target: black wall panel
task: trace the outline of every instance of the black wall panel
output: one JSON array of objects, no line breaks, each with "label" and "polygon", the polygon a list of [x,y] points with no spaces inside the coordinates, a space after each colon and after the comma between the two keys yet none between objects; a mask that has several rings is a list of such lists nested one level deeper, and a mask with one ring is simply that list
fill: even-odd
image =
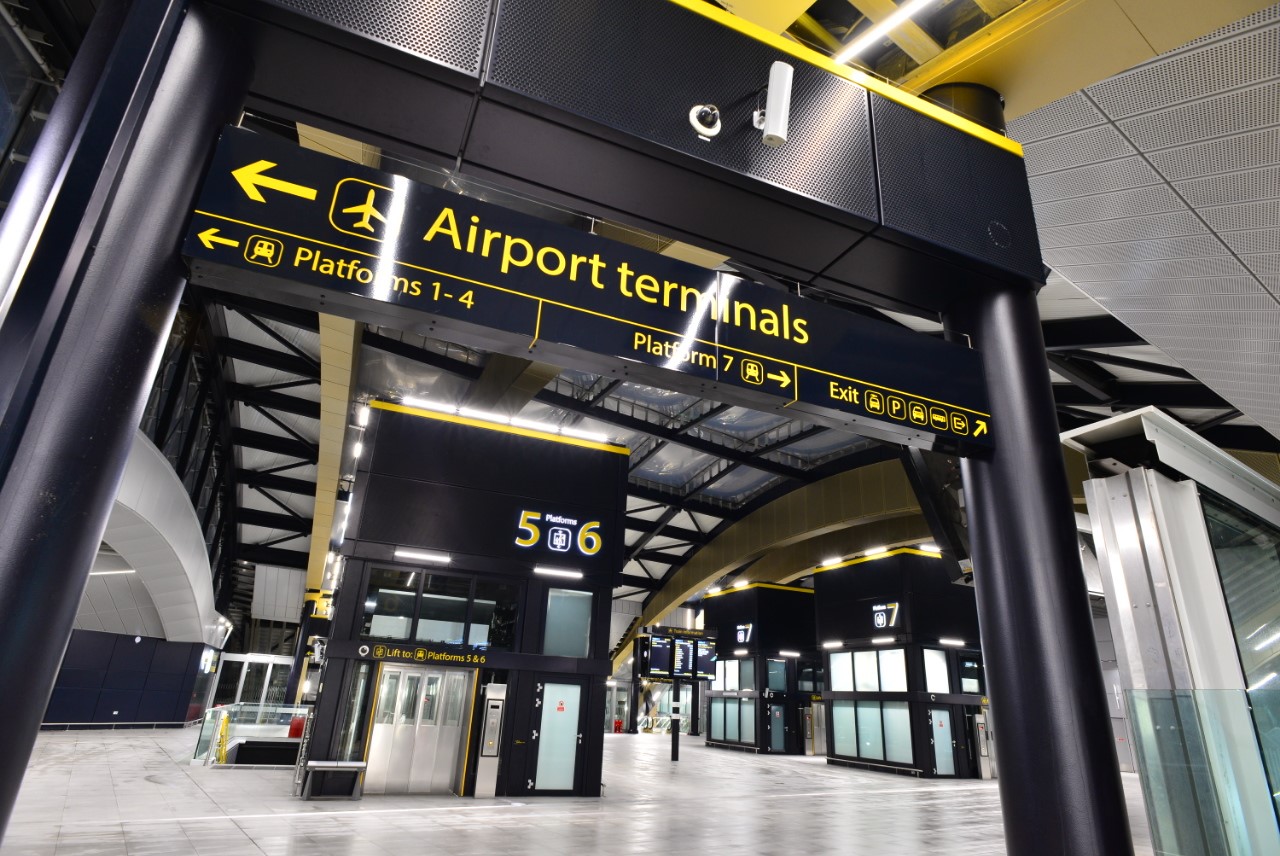
[{"label": "black wall panel", "polygon": [[[959,637],[974,647],[979,643],[975,595],[972,588],[952,583],[941,560],[907,554],[889,557],[814,575],[818,631],[822,639],[862,639],[889,634],[908,635],[916,642],[933,643],[940,637]],[[884,629],[875,627],[873,605],[887,602],[899,602],[900,615],[897,627]]]},{"label": "black wall panel", "polygon": [[177,643],[155,638],[77,630],[72,634],[44,719],[44,723],[119,723],[142,722],[181,723],[200,716],[202,712],[192,701],[200,658],[205,646],[198,643]]},{"label": "black wall panel", "polygon": [[[870,223],[878,218],[865,90],[668,2],[505,0],[500,7],[488,77],[489,85],[501,87],[612,128],[828,205]],[[773,60],[788,61],[795,69],[788,143],[778,148],[766,147],[750,121]],[[701,140],[687,118],[692,106],[711,103],[720,108],[723,130],[709,141]]]},{"label": "black wall panel", "polygon": [[1044,275],[1025,167],[1019,157],[877,95],[870,96],[884,224],[910,238],[915,238],[1038,280]]}]

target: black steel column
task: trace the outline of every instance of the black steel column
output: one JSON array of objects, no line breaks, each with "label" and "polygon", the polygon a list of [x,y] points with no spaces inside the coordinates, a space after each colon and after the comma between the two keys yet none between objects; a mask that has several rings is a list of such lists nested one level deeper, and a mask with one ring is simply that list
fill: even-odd
[{"label": "black steel column", "polygon": [[641,683],[637,667],[632,663],[632,677],[630,683],[630,702],[627,718],[626,734],[638,734],[639,706],[642,701]]},{"label": "black steel column", "polygon": [[968,333],[983,355],[995,430],[993,453],[964,461],[963,469],[986,678],[994,716],[999,723],[1000,791],[1009,856],[1119,856],[1132,853],[1126,809],[1076,539],[1076,528],[1061,449],[1035,296],[1030,287],[977,297],[947,320],[949,331]]},{"label": "black steel column", "polygon": [[21,185],[0,229],[0,247],[19,250],[21,261],[6,268],[0,292],[15,297],[0,329],[0,378],[0,527],[0,687],[17,688],[0,707],[0,730],[7,750],[0,754],[0,831],[8,822],[140,416],[185,280],[178,249],[192,201],[220,126],[235,115],[250,74],[233,39],[199,4],[183,0],[107,0],[87,44],[85,67],[74,67],[26,172],[43,183],[44,198]]}]

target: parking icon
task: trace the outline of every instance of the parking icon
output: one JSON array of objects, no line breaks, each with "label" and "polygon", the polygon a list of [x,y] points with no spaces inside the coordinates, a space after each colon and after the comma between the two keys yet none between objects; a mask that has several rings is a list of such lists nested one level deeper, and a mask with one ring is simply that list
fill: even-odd
[{"label": "parking icon", "polygon": [[901,397],[895,396],[889,396],[887,400],[887,415],[896,420],[905,420],[907,417],[907,409],[906,402]]}]

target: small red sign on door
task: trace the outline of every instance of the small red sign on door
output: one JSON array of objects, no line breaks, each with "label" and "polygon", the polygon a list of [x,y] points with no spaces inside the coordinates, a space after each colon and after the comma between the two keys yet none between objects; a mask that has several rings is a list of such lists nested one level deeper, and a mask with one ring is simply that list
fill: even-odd
[{"label": "small red sign on door", "polygon": [[565,705],[563,699],[557,703],[557,712],[565,712]]}]

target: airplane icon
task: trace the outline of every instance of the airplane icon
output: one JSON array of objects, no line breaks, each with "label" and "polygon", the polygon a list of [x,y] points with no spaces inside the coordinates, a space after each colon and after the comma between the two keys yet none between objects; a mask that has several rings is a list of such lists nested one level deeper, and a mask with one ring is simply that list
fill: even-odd
[{"label": "airplane icon", "polygon": [[372,188],[368,191],[366,201],[362,204],[341,209],[343,214],[358,214],[362,215],[360,220],[353,224],[352,228],[364,229],[370,232],[376,232],[370,219],[375,219],[385,224],[386,218],[373,206],[376,190]]}]

